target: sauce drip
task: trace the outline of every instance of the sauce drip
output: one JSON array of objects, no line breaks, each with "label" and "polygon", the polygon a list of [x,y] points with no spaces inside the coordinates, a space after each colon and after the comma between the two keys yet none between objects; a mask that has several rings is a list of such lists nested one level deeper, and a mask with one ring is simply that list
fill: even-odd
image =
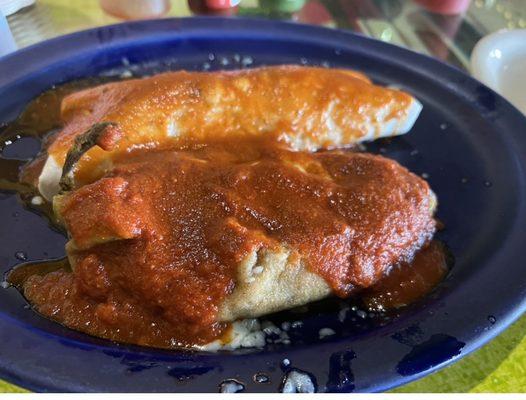
[{"label": "sauce drip", "polygon": [[378,312],[400,308],[412,304],[430,293],[444,278],[449,270],[448,261],[448,256],[443,244],[435,240],[433,240],[417,252],[414,257],[410,262],[402,262],[392,267],[388,274],[376,284],[372,287],[364,291],[361,296],[364,304],[369,311]]}]

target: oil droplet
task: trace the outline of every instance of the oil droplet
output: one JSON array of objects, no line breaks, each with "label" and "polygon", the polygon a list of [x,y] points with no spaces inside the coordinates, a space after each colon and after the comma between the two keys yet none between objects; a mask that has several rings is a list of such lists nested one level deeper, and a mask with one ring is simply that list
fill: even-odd
[{"label": "oil droplet", "polygon": [[15,253],[15,257],[19,260],[22,261],[26,261],[27,259],[27,255],[23,251],[19,251]]},{"label": "oil droplet", "polygon": [[236,380],[232,379],[227,379],[220,384],[220,393],[236,393],[244,391],[245,388],[244,385]]},{"label": "oil droplet", "polygon": [[491,314],[489,317],[488,315],[488,320],[492,325],[495,324],[497,319],[493,316]]},{"label": "oil droplet", "polygon": [[490,186],[491,188],[492,184],[490,181],[485,181],[484,184],[484,186],[489,188]]},{"label": "oil droplet", "polygon": [[283,365],[281,366],[287,367],[291,364],[290,360],[288,358],[284,358],[286,359],[283,359],[281,363]]},{"label": "oil droplet", "polygon": [[265,374],[263,373],[258,373],[254,375],[254,378],[253,378],[256,383],[265,384],[270,382],[270,378]]}]

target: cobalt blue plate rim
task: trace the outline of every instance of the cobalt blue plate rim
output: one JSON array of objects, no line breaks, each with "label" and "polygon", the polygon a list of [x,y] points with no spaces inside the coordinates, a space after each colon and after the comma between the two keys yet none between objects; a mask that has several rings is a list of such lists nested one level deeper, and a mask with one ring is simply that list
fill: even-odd
[{"label": "cobalt blue plate rim", "polygon": [[[190,52],[205,51],[199,45],[229,42],[251,41],[261,46],[254,51],[263,58],[275,48],[282,52],[275,60],[288,60],[283,49],[304,46],[338,63],[340,55],[351,55],[361,60],[344,59],[340,64],[372,69],[379,78],[417,90],[436,89],[438,98],[452,100],[451,107],[459,106],[457,114],[446,105],[434,104],[432,96],[426,99],[432,112],[450,116],[450,124],[461,128],[471,127],[481,131],[479,139],[483,145],[496,143],[494,160],[471,141],[471,133],[466,133],[466,149],[472,146],[485,172],[495,178],[487,202],[496,201],[497,217],[479,216],[499,238],[491,248],[479,245],[476,253],[463,254],[459,249],[461,266],[480,262],[480,270],[453,269],[452,275],[443,284],[444,289],[390,323],[362,335],[335,338],[307,345],[275,348],[258,352],[220,353],[216,354],[173,352],[116,344],[67,331],[37,316],[39,326],[33,326],[20,316],[32,312],[7,309],[8,305],[0,304],[0,337],[6,344],[0,351],[0,377],[35,391],[217,391],[221,380],[232,378],[244,382],[247,391],[276,391],[289,367],[283,366],[282,359],[291,359],[291,367],[306,371],[313,376],[319,391],[383,391],[419,378],[460,359],[496,336],[520,316],[526,308],[524,276],[520,269],[521,239],[525,236],[520,226],[526,222],[523,182],[526,160],[526,139],[520,132],[526,118],[503,98],[461,71],[436,60],[404,49],[352,33],[292,23],[252,19],[199,17],[123,23],[70,34],[31,46],[0,59],[0,117],[12,119],[29,99],[50,85],[82,76],[82,65],[93,69],[93,63],[107,63],[112,54],[125,55],[141,44],[146,49],[160,43],[189,45]],[[270,384],[255,383],[251,376],[264,370],[270,378]],[[509,189],[508,198],[502,198],[498,193],[501,186]],[[499,272],[500,265],[509,266],[506,275]],[[475,202],[473,194],[459,195]],[[15,90],[28,92],[10,96]],[[495,132],[504,132],[501,137],[495,138]],[[438,120],[430,114],[428,122]],[[445,205],[451,196],[444,194]],[[472,193],[482,193],[477,186]],[[477,207],[486,210],[481,202]]]}]

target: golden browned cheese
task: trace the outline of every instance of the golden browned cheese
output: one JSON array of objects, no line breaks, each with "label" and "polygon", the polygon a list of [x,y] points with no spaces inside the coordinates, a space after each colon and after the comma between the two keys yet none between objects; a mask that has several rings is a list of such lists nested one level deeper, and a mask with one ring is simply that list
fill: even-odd
[{"label": "golden browned cheese", "polygon": [[59,198],[57,208],[72,238],[67,251],[74,267],[74,273],[60,271],[30,278],[25,285],[25,294],[40,312],[67,325],[96,335],[124,341],[166,347],[173,343],[190,345],[206,343],[218,336],[224,327],[217,317],[223,302],[236,288],[239,265],[252,253],[285,246],[292,251],[289,257],[301,260],[309,271],[322,277],[336,295],[346,297],[358,288],[370,287],[382,277],[391,265],[410,258],[416,250],[431,238],[435,228],[432,193],[426,182],[395,162],[384,157],[360,153],[334,151],[314,153],[293,152],[270,142],[248,142],[228,140],[183,150],[137,150],[118,158],[113,169],[104,177]]},{"label": "golden browned cheese", "polygon": [[164,146],[173,148],[175,142],[182,147],[188,142],[200,142],[225,138],[250,138],[268,136],[285,143],[295,150],[311,150],[349,145],[365,139],[369,140],[395,130],[404,124],[414,98],[403,92],[373,85],[364,75],[353,71],[293,66],[279,66],[227,72],[170,72],[146,78],[106,84],[69,95],[62,103],[62,116],[64,127],[47,151],[61,167],[66,155],[76,137],[97,122],[115,122],[124,133],[124,137],[110,154],[94,147],[85,155],[78,166],[76,179],[81,183],[90,182],[102,175],[109,164],[100,162],[136,147],[145,148]]}]

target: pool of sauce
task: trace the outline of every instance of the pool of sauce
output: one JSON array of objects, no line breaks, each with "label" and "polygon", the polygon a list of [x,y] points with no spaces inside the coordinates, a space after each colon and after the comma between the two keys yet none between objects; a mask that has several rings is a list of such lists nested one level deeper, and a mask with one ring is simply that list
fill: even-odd
[{"label": "pool of sauce", "polygon": [[[228,324],[216,322],[215,317],[221,301],[235,286],[235,265],[250,251],[284,241],[299,248],[308,261],[310,270],[322,276],[340,297],[360,296],[369,309],[377,311],[403,307],[425,296],[443,279],[448,269],[444,248],[436,241],[428,242],[435,228],[434,220],[425,218],[425,182],[412,176],[401,180],[419,208],[408,226],[395,225],[396,229],[405,229],[408,235],[424,232],[417,242],[423,248],[416,252],[401,242],[389,242],[393,236],[388,233],[375,243],[390,243],[387,247],[368,249],[365,236],[355,242],[363,244],[352,249],[345,245],[349,235],[358,231],[357,227],[378,220],[377,216],[397,205],[379,200],[393,175],[391,161],[348,152],[323,152],[312,155],[292,153],[265,143],[221,143],[209,146],[198,146],[184,153],[166,151],[134,154],[133,158],[117,160],[118,167],[105,179],[94,184],[97,189],[90,193],[86,187],[67,196],[63,215],[78,248],[74,253],[75,265],[73,273],[66,261],[51,260],[47,262],[25,264],[12,270],[7,280],[19,288],[39,313],[71,328],[116,341],[168,348],[206,343],[224,334]],[[19,119],[2,130],[2,141],[17,140],[17,135],[43,138],[60,128],[59,107],[61,98],[66,94],[97,82],[70,84],[50,90],[33,101]],[[25,161],[0,158],[3,167],[0,171],[0,190],[16,191],[27,205],[49,215],[51,223],[57,223],[48,202],[37,206],[30,201],[36,193],[33,188],[42,164],[37,161],[24,168]],[[335,183],[367,186],[372,175],[385,184],[372,192],[380,208],[357,213],[358,202],[365,203],[350,192],[337,187]],[[110,229],[117,239],[94,243],[99,237],[107,238],[110,231],[94,231],[90,210],[100,210],[109,205],[111,211],[103,215],[102,229]],[[147,264],[168,267],[173,279],[157,273],[145,273]],[[165,185],[171,179],[173,183],[181,182],[186,199],[178,200],[175,191]],[[124,188],[136,205],[130,209],[117,201]],[[200,272],[190,276],[188,269],[169,263],[170,259],[195,265]],[[200,200],[211,194],[222,200],[213,204]],[[185,240],[177,241],[172,239],[174,225]],[[359,171],[349,183],[349,164]],[[225,207],[234,210],[233,218],[225,218]],[[191,222],[186,226],[173,223],[185,219]],[[212,244],[203,242],[205,235],[216,241]],[[160,194],[156,202],[151,202],[151,193]],[[320,238],[331,238],[325,244],[315,241]],[[164,209],[165,213],[156,212],[160,203]],[[348,268],[348,258],[353,259],[352,268]],[[393,261],[401,258],[406,260],[398,264]],[[220,235],[208,235],[216,230]]]},{"label": "pool of sauce", "polygon": [[383,279],[361,294],[361,299],[368,311],[381,312],[397,309],[410,305],[422,298],[432,291],[444,278],[449,270],[451,262],[450,255],[442,242],[434,240],[427,244],[415,254],[412,260],[399,263],[392,267]]}]

